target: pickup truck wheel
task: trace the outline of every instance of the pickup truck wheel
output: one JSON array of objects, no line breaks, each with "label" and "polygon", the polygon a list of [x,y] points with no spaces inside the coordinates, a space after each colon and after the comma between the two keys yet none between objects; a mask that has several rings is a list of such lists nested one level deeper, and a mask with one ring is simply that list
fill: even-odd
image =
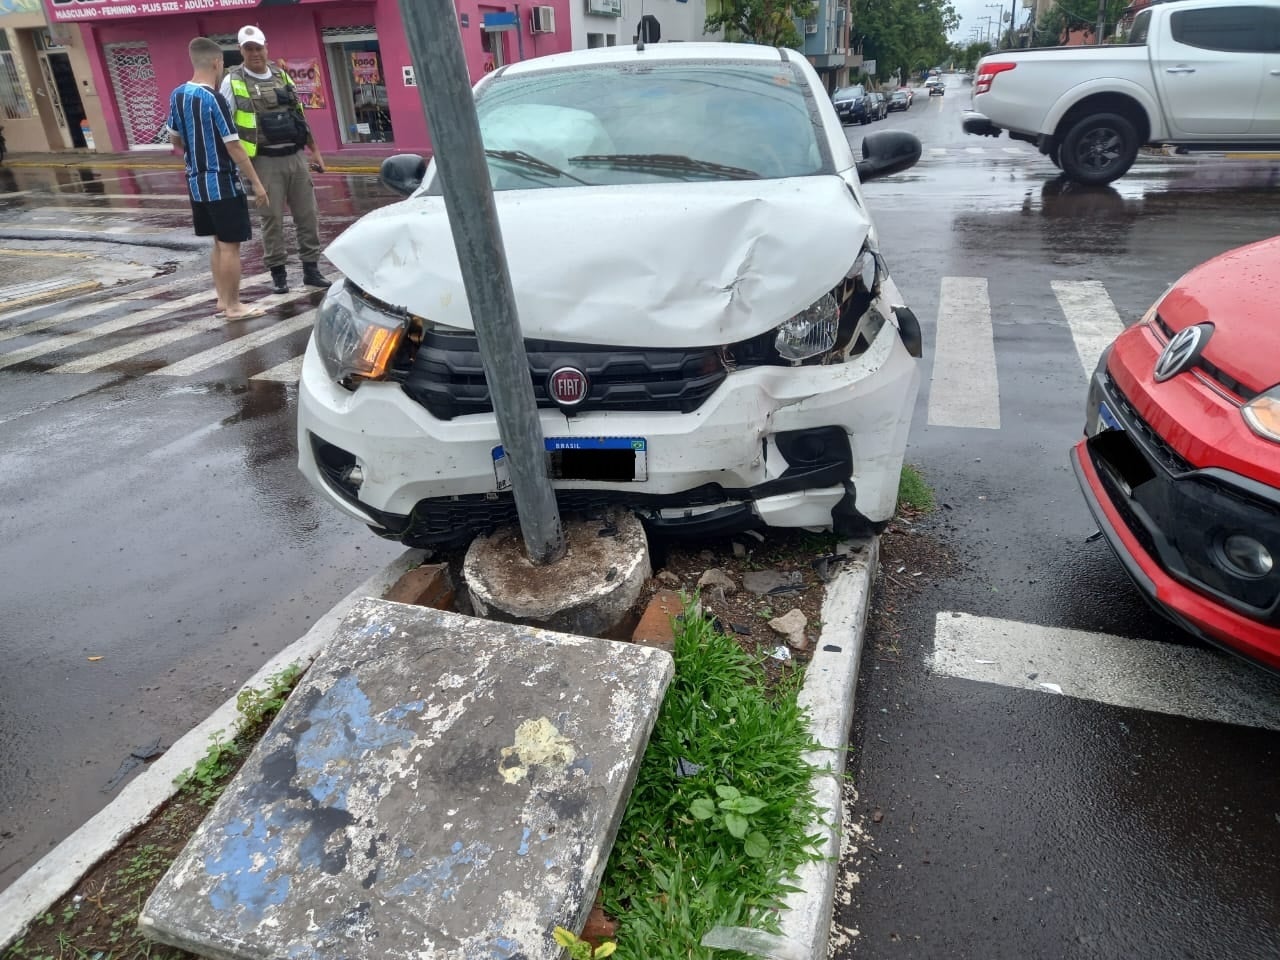
[{"label": "pickup truck wheel", "polygon": [[1137,155],[1139,145],[1136,131],[1132,123],[1125,117],[1114,113],[1088,115],[1076,122],[1062,139],[1059,155],[1061,167],[1070,178],[1083,184],[1098,185],[1108,184],[1124,175],[1132,165]]},{"label": "pickup truck wheel", "polygon": [[1061,169],[1060,148],[1061,150],[1060,144],[1054,144],[1046,155],[1052,164],[1057,168]]}]

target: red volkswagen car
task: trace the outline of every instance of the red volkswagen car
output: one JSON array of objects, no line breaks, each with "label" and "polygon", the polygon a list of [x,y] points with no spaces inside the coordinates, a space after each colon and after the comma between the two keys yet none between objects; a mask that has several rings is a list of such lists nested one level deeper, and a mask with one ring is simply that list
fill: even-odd
[{"label": "red volkswagen car", "polygon": [[1137,587],[1159,611],[1194,635],[1280,672],[1280,395],[1280,236],[1226,253],[1195,268],[1175,283],[1140,322],[1119,336],[1104,355],[1091,381],[1084,439],[1073,448],[1071,458],[1082,490],[1101,530]]}]

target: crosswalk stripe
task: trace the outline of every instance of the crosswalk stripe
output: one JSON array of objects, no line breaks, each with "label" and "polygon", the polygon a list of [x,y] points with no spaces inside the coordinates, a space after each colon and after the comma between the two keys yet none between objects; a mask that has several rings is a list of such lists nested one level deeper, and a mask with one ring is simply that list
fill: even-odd
[{"label": "crosswalk stripe", "polygon": [[936,614],[932,670],[935,674],[1022,689],[1050,693],[1165,714],[1280,731],[1280,680],[1229,656],[1203,649],[944,611]]},{"label": "crosswalk stripe", "polygon": [[[116,332],[154,320],[181,309],[209,301],[213,296],[211,291],[203,290],[188,296],[94,325],[85,329],[55,336],[25,348],[0,354],[0,369],[4,369],[32,359],[70,347],[94,338]],[[262,273],[245,279],[242,283],[242,288],[263,282],[269,277],[269,273]]]},{"label": "crosswalk stripe", "polygon": [[[106,299],[78,305],[34,321],[0,329],[0,341],[6,340],[42,331],[58,325],[107,311],[120,302],[151,298],[156,294],[176,288],[193,284],[199,277],[185,276],[157,285],[140,287]],[[0,322],[10,322],[40,311],[45,307],[25,309],[8,315],[0,312]]]},{"label": "crosswalk stripe", "polygon": [[1001,149],[1005,154],[1016,155],[1023,155],[1027,152],[1024,149],[1016,147],[1005,147]]},{"label": "crosswalk stripe", "polygon": [[928,410],[929,425],[997,429],[1000,425],[999,394],[990,303],[986,278],[945,277],[942,281]]},{"label": "crosswalk stripe", "polygon": [[1055,281],[1050,282],[1052,289],[1069,324],[1076,349],[1086,377],[1091,377],[1105,348],[1124,330],[1124,325],[1103,284],[1098,281]]},{"label": "crosswalk stripe", "polygon": [[930,148],[929,151],[930,154],[936,156],[942,156],[946,155],[947,151],[945,148]]},{"label": "crosswalk stripe", "polygon": [[309,328],[313,322],[316,310],[312,309],[290,319],[284,320],[255,332],[193,355],[175,363],[151,372],[151,376],[181,377],[198,373],[241,354],[298,331]]},{"label": "crosswalk stripe", "polygon": [[304,356],[299,355],[281,363],[251,377],[252,380],[288,383],[297,383],[300,379],[303,364]]},{"label": "crosswalk stripe", "polygon": [[[85,357],[75,359],[50,369],[50,373],[88,373],[161,348],[182,340],[204,333],[226,328],[236,322],[220,315],[211,315],[206,317],[181,323],[175,327],[149,335]],[[304,289],[286,294],[269,295],[254,302],[254,306],[270,309],[308,296],[311,291]]]},{"label": "crosswalk stripe", "polygon": [[969,147],[965,148],[965,152],[969,154],[980,155],[985,153],[985,148],[977,147]]}]

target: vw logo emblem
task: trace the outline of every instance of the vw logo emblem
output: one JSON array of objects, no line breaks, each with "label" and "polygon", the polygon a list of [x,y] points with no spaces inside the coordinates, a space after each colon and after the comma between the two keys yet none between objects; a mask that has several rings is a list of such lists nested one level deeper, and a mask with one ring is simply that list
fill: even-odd
[{"label": "vw logo emblem", "polygon": [[547,383],[548,393],[553,401],[563,407],[573,407],[582,403],[587,397],[589,390],[589,381],[585,373],[576,368],[566,366],[554,370],[550,375]]},{"label": "vw logo emblem", "polygon": [[1154,375],[1155,382],[1164,382],[1192,367],[1203,350],[1213,329],[1212,324],[1200,324],[1183,329],[1171,338],[1155,364]]}]

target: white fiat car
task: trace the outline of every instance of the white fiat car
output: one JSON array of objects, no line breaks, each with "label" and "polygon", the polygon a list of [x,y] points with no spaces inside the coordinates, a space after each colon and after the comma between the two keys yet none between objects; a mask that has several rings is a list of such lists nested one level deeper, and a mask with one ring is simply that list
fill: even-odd
[{"label": "white fiat car", "polygon": [[[636,511],[653,533],[704,536],[762,527],[832,528],[848,533],[877,528],[892,516],[919,377],[920,328],[885,269],[859,181],[911,167],[921,144],[909,134],[887,132],[867,137],[858,162],[813,68],[795,51],[746,45],[681,43],[585,50],[523,62],[487,75],[474,92],[554,487],[566,515],[620,505]],[[331,288],[320,308],[301,374],[298,431],[301,470],[336,506],[381,534],[412,546],[449,547],[516,520],[507,468],[436,172],[419,157],[402,155],[385,161],[382,180],[409,198],[365,216],[332,243],[326,254],[346,277]]]}]

